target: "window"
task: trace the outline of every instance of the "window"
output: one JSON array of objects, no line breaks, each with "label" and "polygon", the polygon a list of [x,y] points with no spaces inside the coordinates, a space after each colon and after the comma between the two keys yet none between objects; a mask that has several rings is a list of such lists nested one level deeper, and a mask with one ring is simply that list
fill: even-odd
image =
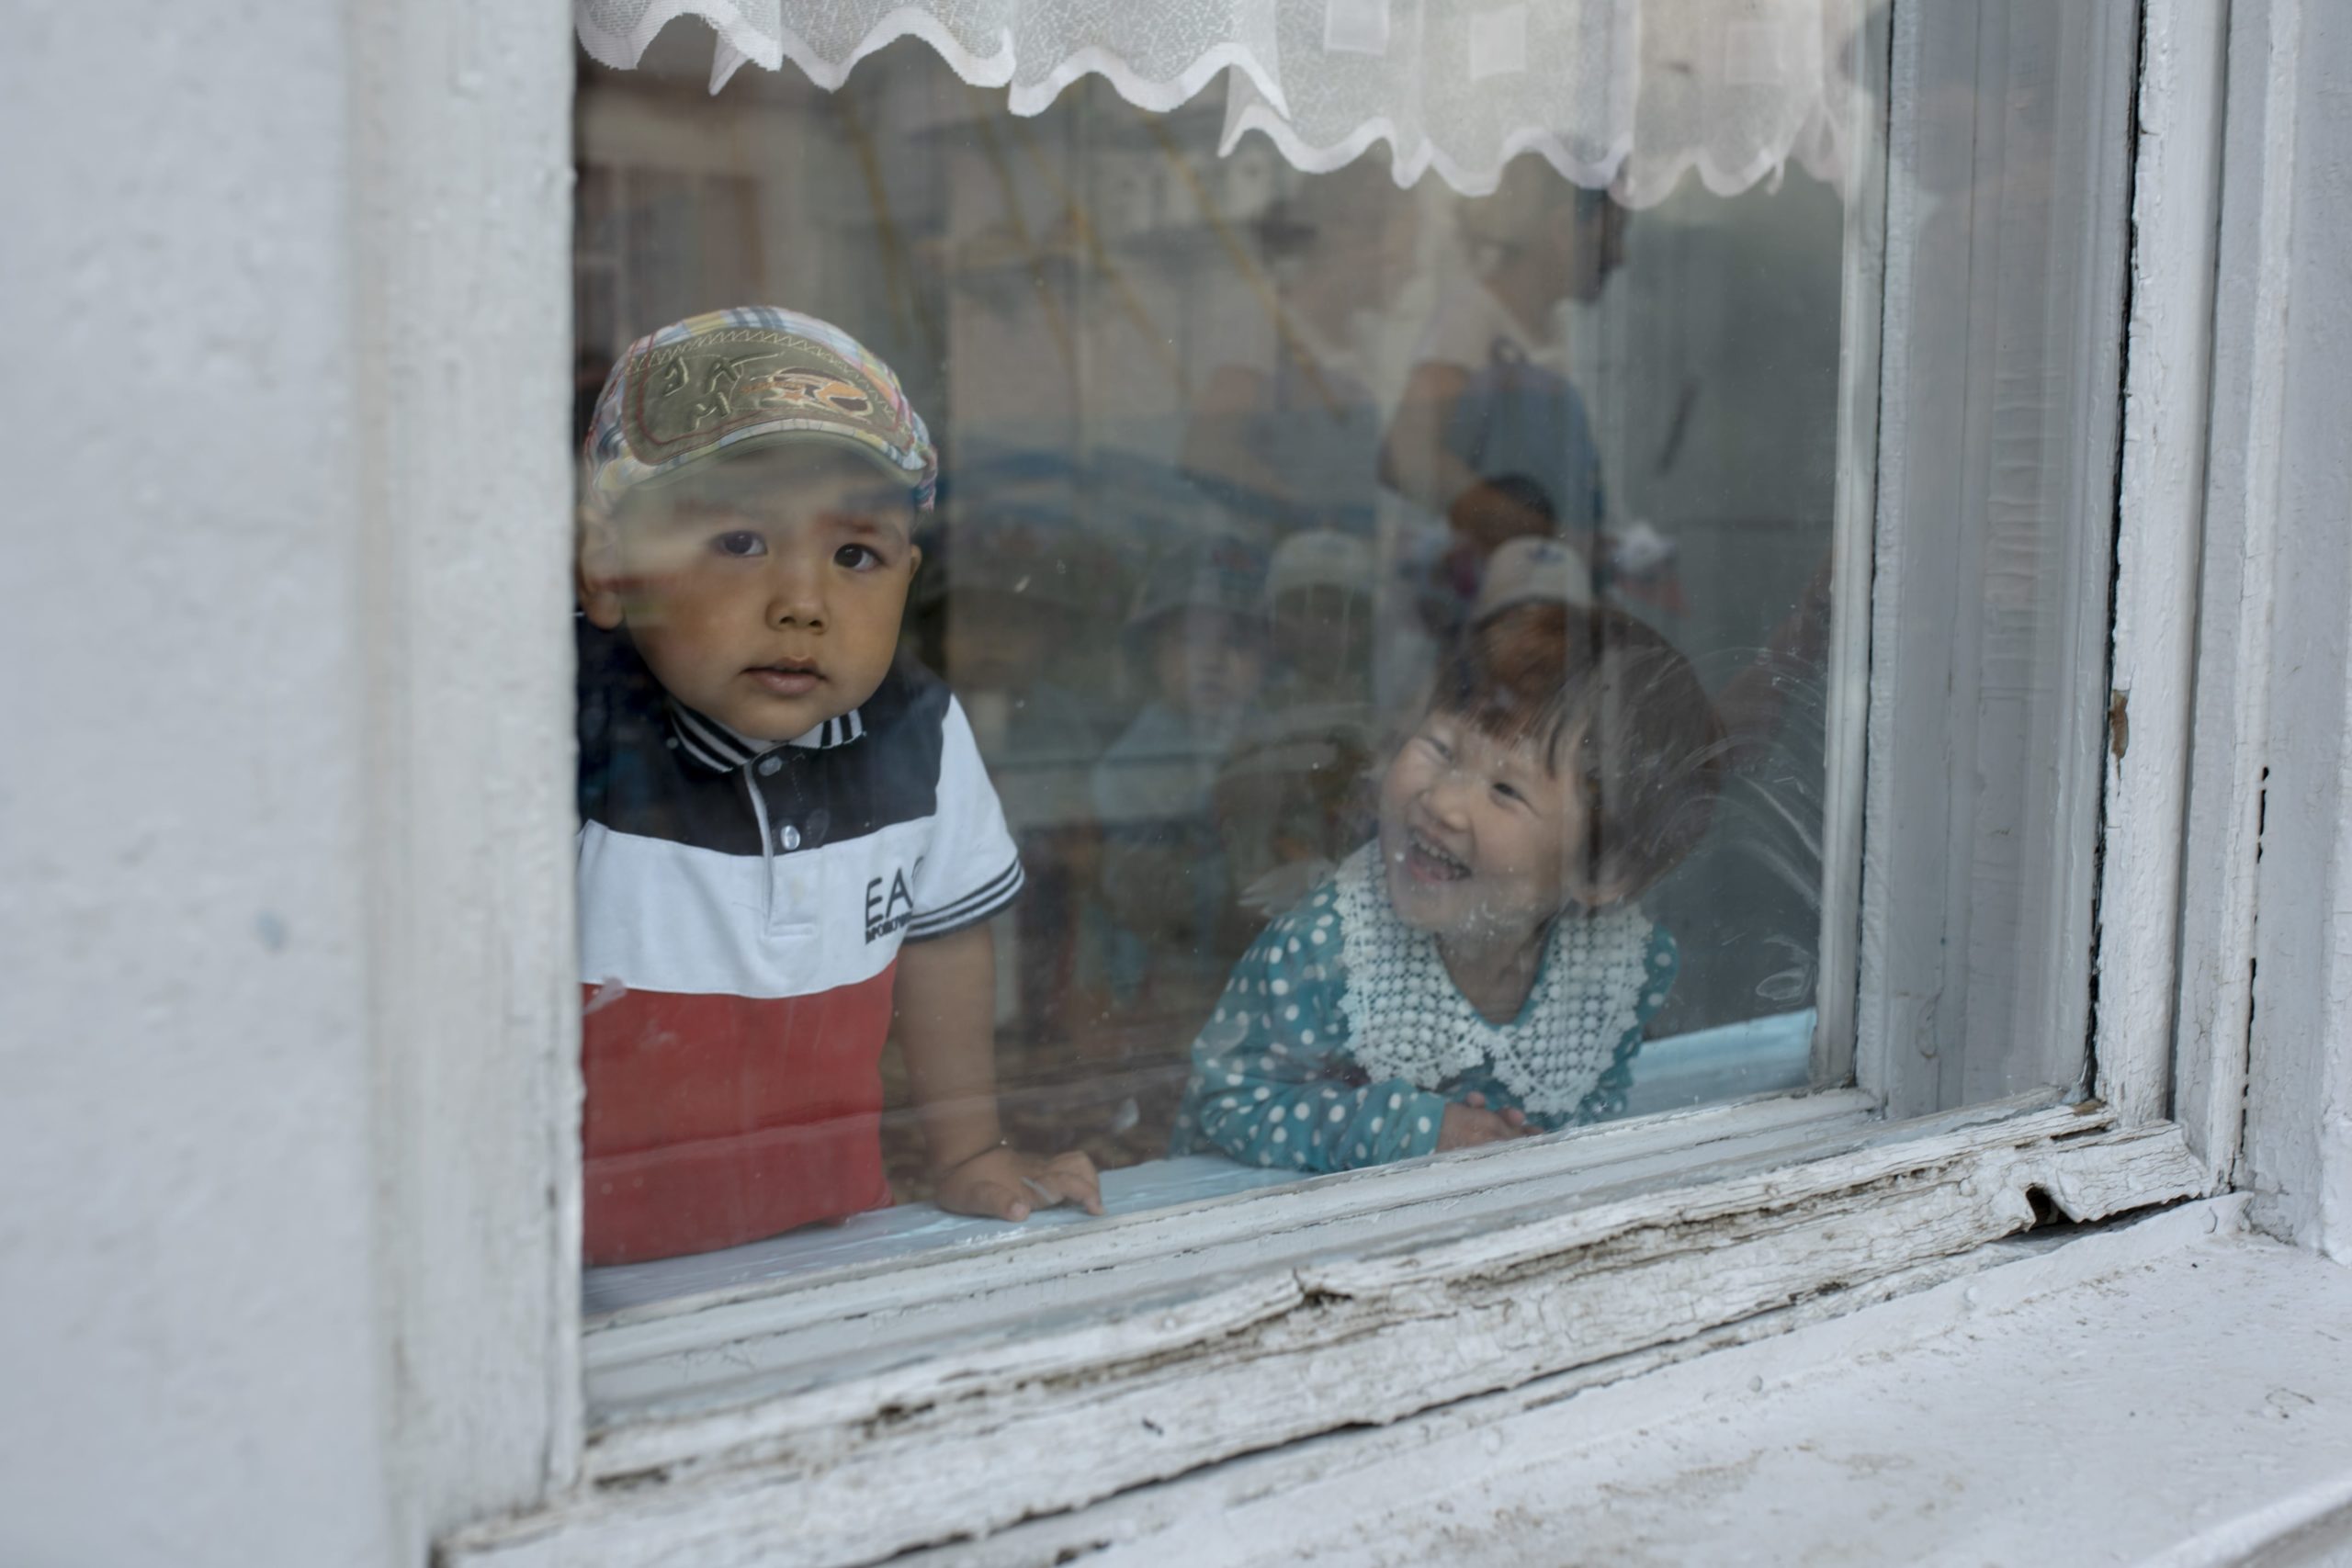
[{"label": "window", "polygon": [[[678,24],[632,69],[583,74],[576,276],[582,411],[639,336],[724,305],[779,302],[845,328],[895,371],[938,450],[937,505],[920,516],[903,643],[954,691],[1027,876],[1024,893],[991,919],[995,1067],[1004,1134],[1027,1149],[1082,1148],[1122,1210],[1421,1155],[1455,1136],[1442,1112],[1491,1096],[1485,1129],[1563,1128],[1814,1083],[1828,777],[1854,772],[1856,738],[1828,729],[1847,223],[1838,186],[1801,168],[1724,194],[1628,165],[1619,194],[1647,179],[1640,209],[1522,155],[1467,196],[1432,175],[1401,188],[1384,152],[1306,174],[1251,133],[1221,151],[1227,116],[1214,96],[1158,114],[1085,77],[1026,118],[911,41],[886,49],[830,91],[797,73],[742,73],[706,94],[700,28]],[[1376,837],[1433,880],[1585,859],[1623,890],[1544,891],[1497,952],[1506,971],[1480,1007],[1442,969],[1396,980],[1434,989],[1396,1024],[1353,1011],[1373,982],[1318,987],[1314,942],[1363,927],[1351,856]],[[940,1231],[917,1083],[888,1055],[880,1147],[899,1211],[709,1260],[595,1274],[595,1305],[846,1260]],[[1581,803],[1539,745],[1455,733],[1465,701],[1555,705],[1605,635],[1625,638],[1643,694],[1600,693],[1620,725],[1582,719]],[[664,984],[650,970],[589,980],[591,1162],[604,1158],[605,1103],[663,1089],[599,1075],[605,1021]],[[647,1138],[755,1136],[763,1110],[722,1102],[711,1126],[619,1129],[588,1190],[593,1238],[608,1177],[642,1180]],[[1427,688],[1473,622],[1511,608],[1456,710],[1424,727]],[[628,1052],[675,1024],[648,1012],[623,1024]],[[1487,770],[1474,814],[1452,757]],[[1611,768],[1643,746],[1664,765],[1620,778]],[[1299,935],[1262,944],[1288,910]]]},{"label": "window", "polygon": [[[926,1213],[914,1131],[883,1111],[882,1145],[903,1204],[879,1220],[590,1275],[591,1474],[625,1480],[832,1427],[803,1394],[854,1384],[864,1410],[912,1356],[957,1345],[954,1374],[1002,1412],[1036,1386],[1039,1324],[1106,1314],[1117,1397],[1144,1399],[1157,1357],[1241,1398],[1245,1377],[1336,1378],[1340,1341],[1396,1336],[1435,1359],[1409,1393],[1372,1389],[1072,1485],[1101,1486],[1514,1381],[1500,1343],[1445,1344],[1464,1322],[1523,1309],[1549,1329],[1547,1371],[1659,1344],[1821,1287],[1814,1262],[1640,1323],[1609,1308],[1588,1341],[1566,1329],[1608,1290],[1696,1290],[1722,1262],[1675,1252],[1673,1231],[1775,1196],[1811,1247],[1897,1189],[1918,1260],[2032,1221],[2027,1186],[2069,1215],[2192,1190],[2177,1142],[2110,1143],[2111,1113],[2061,1102],[2085,1077],[2115,474],[2133,36],[2127,15],[1982,6],[1846,17],[1849,138],[1760,179],[1630,164],[1614,197],[1522,156],[1475,197],[1419,142],[1302,174],[1322,132],[1304,99],[1270,129],[1259,83],[1152,110],[1083,77],[1023,118],[910,41],[876,51],[835,88],[745,72],[707,96],[695,29],[673,27],[634,71],[582,74],[578,291],[583,385],[635,335],[751,286],[845,326],[898,371],[942,456],[905,637],[952,685],[1033,885],[995,941],[996,1073],[1008,1132],[1073,1136],[1107,1169],[1108,1224],[1044,1214],[1021,1236]],[[1267,907],[1297,891],[1265,873],[1340,857],[1365,831],[1312,787],[1345,733],[1284,734],[1283,680],[1343,682],[1360,716],[1360,771],[1385,774],[1454,634],[1511,599],[1578,612],[1577,658],[1601,621],[1657,640],[1690,669],[1723,726],[1706,831],[1639,891],[1674,942],[1675,987],[1640,1020],[1629,1082],[1560,1137],[1313,1179],[1268,1158],[1288,1114],[1237,1151],[1161,1157],[1204,1066],[1193,1049]],[[1046,1400],[1035,1428],[1061,1442],[1113,1442],[1112,1417]],[[1484,365],[1443,357],[1446,295],[1486,315]],[[1136,788],[1107,766],[1156,700],[1179,719],[1166,746],[1132,745]],[[1516,263],[1552,238],[1534,322],[1507,299]],[[1663,1239],[1656,1255],[1577,1255],[1629,1226]],[[1444,1307],[1414,1328],[1398,1303],[1418,1289]],[[1606,836],[1568,858],[1588,875],[1608,860]],[[928,1259],[881,1231],[959,1247]],[[1407,842],[1445,882],[1447,846]],[[1204,747],[1188,702],[1225,716]],[[1161,858],[1136,897],[1118,873]],[[1285,637],[1283,572],[1301,583]]]},{"label": "window", "polygon": [[[867,968],[931,898],[988,911],[996,1103],[1009,1143],[1089,1155],[1121,1212],[1424,1155],[1470,1137],[1553,1130],[1850,1077],[1859,1043],[1882,1100],[1912,1113],[2073,1082],[2084,1030],[2097,649],[2108,552],[2076,503],[2112,490],[2112,333],[2051,334],[2049,321],[2112,320],[2121,186],[2111,179],[2128,54],[2108,24],[1987,12],[1919,24],[1912,118],[1893,146],[1894,244],[1882,254],[1877,155],[1884,53],[1854,17],[1815,66],[1843,136],[1761,181],[1637,159],[1572,180],[1541,155],[1400,186],[1385,147],[1328,168],[1285,120],[1251,135],[1249,89],[1154,113],[1089,75],[1023,118],[918,42],[894,44],[829,90],[797,71],[743,73],[707,94],[700,27],[673,25],[632,69],[582,74],[576,288],[583,437],[611,367],[656,328],[732,305],[780,303],[845,329],[894,370],[936,454],[936,504],[913,514],[903,655],[944,679],[981,771],[938,789],[995,794],[1006,831],[932,889],[834,818],[871,807],[818,750],[724,752],[727,820],[692,829],[766,863],[772,901],[796,853],[849,915],[813,904],[792,919],[865,921]],[[621,873],[589,882],[589,1140],[592,1300],[603,1309],[993,1233],[930,1208],[944,1165],[909,1052],[857,1064],[844,1101],[811,1113],[750,1058],[623,1068],[695,1037],[663,997],[722,983],[598,937],[612,903],[627,924],[646,893]],[[876,1113],[891,1211],[804,1233],[880,1201],[873,1176],[808,1210],[746,1200],[797,1181],[796,1117],[844,1127]],[[1865,357],[1889,287],[1901,305],[1874,656],[1861,616],[1878,365]],[[671,1190],[729,1213],[704,1228],[600,1239],[616,1190]],[[1862,879],[1854,806],[1874,746],[1887,874]],[[1379,949],[1374,933],[1418,895],[1437,939]],[[667,832],[590,805],[591,832],[639,843]],[[1528,723],[1566,700],[1573,768]],[[662,730],[672,767],[707,751]],[[990,895],[1016,852],[1026,889]],[[2056,92],[2079,69],[2101,93]]]}]

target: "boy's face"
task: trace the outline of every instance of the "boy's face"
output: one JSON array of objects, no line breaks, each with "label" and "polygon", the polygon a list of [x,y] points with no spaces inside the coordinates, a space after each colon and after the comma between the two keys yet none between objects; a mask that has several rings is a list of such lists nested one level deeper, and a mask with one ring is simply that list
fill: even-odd
[{"label": "boy's face", "polygon": [[1308,588],[1287,590],[1276,597],[1272,609],[1272,637],[1275,655],[1283,664],[1318,679],[1340,679],[1357,673],[1367,665],[1370,649],[1370,604],[1363,596],[1336,586],[1319,584]]},{"label": "boy's face", "polygon": [[875,692],[892,664],[910,581],[921,556],[910,540],[913,513],[907,491],[854,455],[804,441],[717,457],[628,498],[619,519],[584,533],[580,559],[581,600],[590,621],[609,631],[624,626],[656,678],[677,700],[752,739],[786,741],[859,705]]},{"label": "boy's face", "polygon": [[1009,594],[986,591],[952,595],[947,607],[944,649],[947,674],[958,689],[987,690],[1021,694],[1041,674],[1053,644],[1057,615],[1052,609]]},{"label": "boy's face", "polygon": [[1256,695],[1265,669],[1263,633],[1255,623],[1224,610],[1193,604],[1166,615],[1155,631],[1153,647],[1154,672],[1162,700],[1177,711],[1200,720],[1219,721],[1230,716]]},{"label": "boy's face", "polygon": [[1582,803],[1566,777],[1551,771],[1534,741],[1499,742],[1457,716],[1435,711],[1425,718],[1390,764],[1382,784],[1379,841],[1391,904],[1408,925],[1460,941],[1483,942],[1523,938],[1574,901],[1600,903],[1583,878],[1588,819]]}]

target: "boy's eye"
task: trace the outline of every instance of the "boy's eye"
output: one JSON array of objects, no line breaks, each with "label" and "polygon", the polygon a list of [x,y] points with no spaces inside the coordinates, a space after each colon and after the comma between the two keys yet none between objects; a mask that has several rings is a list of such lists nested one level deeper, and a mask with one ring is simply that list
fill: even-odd
[{"label": "boy's eye", "polygon": [[855,544],[842,546],[836,553],[835,559],[837,564],[853,570],[871,570],[883,564],[881,556],[867,546]]},{"label": "boy's eye", "polygon": [[738,530],[724,533],[716,536],[712,542],[713,547],[720,553],[740,558],[756,557],[766,553],[764,540],[758,533]]},{"label": "boy's eye", "polygon": [[1421,739],[1425,747],[1441,761],[1451,761],[1453,753],[1451,746],[1438,737],[1431,735],[1424,735]]}]

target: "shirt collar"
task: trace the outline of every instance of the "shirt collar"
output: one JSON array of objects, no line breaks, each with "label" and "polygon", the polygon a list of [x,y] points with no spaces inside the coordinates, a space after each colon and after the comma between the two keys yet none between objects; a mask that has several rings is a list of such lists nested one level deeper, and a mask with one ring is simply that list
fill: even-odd
[{"label": "shirt collar", "polygon": [[678,745],[697,762],[715,772],[727,772],[746,765],[767,752],[786,746],[820,750],[842,746],[861,738],[865,730],[860,708],[827,720],[805,733],[785,741],[754,739],[683,705],[673,697],[666,702],[670,722]]}]

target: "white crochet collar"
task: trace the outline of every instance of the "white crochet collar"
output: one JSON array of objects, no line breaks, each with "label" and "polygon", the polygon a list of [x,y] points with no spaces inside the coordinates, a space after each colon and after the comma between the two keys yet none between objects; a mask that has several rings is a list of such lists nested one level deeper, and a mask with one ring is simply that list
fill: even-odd
[{"label": "white crochet collar", "polygon": [[1650,979],[1645,968],[1652,923],[1633,905],[1557,920],[1533,994],[1517,1021],[1498,1026],[1476,1011],[1447,974],[1434,937],[1405,924],[1387,898],[1376,840],[1352,854],[1335,876],[1335,911],[1340,922],[1345,978],[1338,1004],[1349,1025],[1349,1049],[1374,1081],[1400,1077],[1429,1091],[1484,1063],[1533,1115],[1572,1112],[1597,1086],[1626,1032],[1638,1023],[1637,1005]]}]

